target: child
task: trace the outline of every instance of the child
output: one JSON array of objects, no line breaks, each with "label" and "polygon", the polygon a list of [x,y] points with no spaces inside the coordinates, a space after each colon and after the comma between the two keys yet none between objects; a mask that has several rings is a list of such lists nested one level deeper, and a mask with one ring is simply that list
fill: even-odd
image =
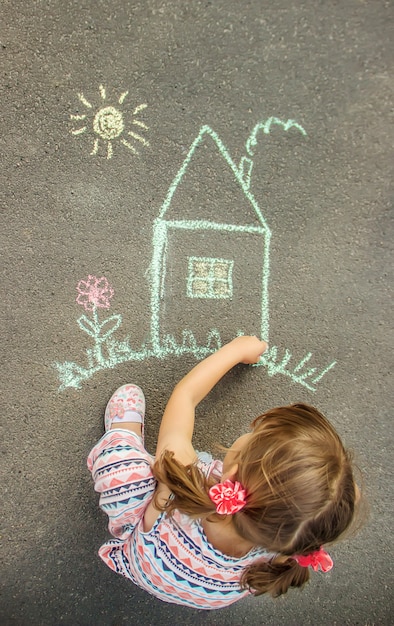
[{"label": "child", "polygon": [[337,540],[350,525],[355,511],[356,489],[349,457],[334,429],[316,409],[301,403],[270,410],[253,421],[251,431],[237,439],[222,461],[207,460],[207,453],[197,454],[192,445],[195,408],[227,371],[239,363],[252,364],[257,362],[268,345],[254,337],[238,337],[198,364],[176,385],[166,407],[160,427],[155,459],[143,447],[145,401],[142,391],[134,385],[126,385],[117,390],[108,403],[105,415],[106,432],[90,453],[88,465],[100,496],[100,506],[109,518],[109,531],[115,537],[104,544],[98,553],[109,567],[162,600],[201,609],[223,608],[250,593],[257,595],[268,592],[275,597],[285,593],[290,586],[300,587],[309,579],[308,566],[326,571],[332,568],[332,561],[321,545]]}]

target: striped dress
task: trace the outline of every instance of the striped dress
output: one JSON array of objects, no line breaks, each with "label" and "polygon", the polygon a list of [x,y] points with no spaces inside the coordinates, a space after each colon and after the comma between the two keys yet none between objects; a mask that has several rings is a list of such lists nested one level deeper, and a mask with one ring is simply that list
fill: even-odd
[{"label": "striped dress", "polygon": [[[100,547],[99,555],[108,566],[154,596],[164,601],[200,609],[218,609],[229,605],[250,593],[240,587],[240,579],[243,569],[257,559],[269,559],[272,555],[257,548],[240,558],[231,557],[220,552],[208,542],[201,524],[178,511],[169,517],[165,512],[160,514],[151,530],[144,532],[143,525],[144,512],[154,493],[156,485],[151,468],[154,458],[148,454],[138,436],[127,430],[115,429],[107,432],[90,452],[88,459],[88,467],[92,474],[96,490],[100,495],[100,506],[109,518],[109,530],[113,537]],[[205,475],[212,475],[219,479],[222,472],[222,462],[213,460],[207,453],[199,453],[198,466]]]}]

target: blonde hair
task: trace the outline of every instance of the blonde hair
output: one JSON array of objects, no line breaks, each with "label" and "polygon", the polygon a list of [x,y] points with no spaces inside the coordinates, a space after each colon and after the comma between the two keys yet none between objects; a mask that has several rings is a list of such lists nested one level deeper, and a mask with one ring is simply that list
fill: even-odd
[{"label": "blonde hair", "polygon": [[[306,555],[339,538],[349,527],[354,517],[356,495],[351,459],[335,430],[318,410],[303,403],[271,409],[251,422],[253,429],[247,443],[240,451],[236,459],[238,469],[235,478],[247,491],[247,502],[244,508],[231,517],[239,536],[277,555],[269,562],[258,560],[244,570],[241,579],[241,587],[250,589],[256,596],[267,592],[276,597],[285,593],[290,586],[301,587],[309,578],[308,568],[301,567],[291,555]],[[215,506],[209,497],[208,490],[216,481],[211,477],[205,477],[195,464],[184,466],[177,462],[172,453],[167,452],[155,463],[154,472],[157,479],[167,484],[173,495],[165,507],[169,514],[176,508],[194,518],[216,517]]]}]

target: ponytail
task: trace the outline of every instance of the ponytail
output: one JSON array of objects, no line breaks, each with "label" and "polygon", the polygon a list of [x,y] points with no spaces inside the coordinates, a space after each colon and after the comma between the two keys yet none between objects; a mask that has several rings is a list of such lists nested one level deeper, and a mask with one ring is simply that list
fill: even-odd
[{"label": "ponytail", "polygon": [[258,596],[265,593],[269,593],[273,597],[278,597],[287,592],[290,587],[302,587],[309,579],[309,572],[307,567],[301,567],[293,558],[282,555],[278,555],[268,562],[260,561],[247,567],[243,572],[241,579],[241,587],[244,589],[249,589],[253,595]]},{"label": "ponytail", "polygon": [[164,506],[160,506],[155,496],[154,504],[159,509],[164,510],[170,515],[176,509],[186,514],[192,518],[205,518],[216,513],[216,509],[215,505],[209,497],[208,492],[210,488],[217,482],[214,478],[207,477],[203,474],[195,463],[185,466],[176,459],[173,452],[166,450],[156,462],[153,467],[153,473],[156,479],[160,482],[165,483],[172,493],[172,497],[167,502]]}]

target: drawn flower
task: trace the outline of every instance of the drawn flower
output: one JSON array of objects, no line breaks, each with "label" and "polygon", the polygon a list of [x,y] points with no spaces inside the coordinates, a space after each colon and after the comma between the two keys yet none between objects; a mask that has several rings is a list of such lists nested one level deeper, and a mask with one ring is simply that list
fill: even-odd
[{"label": "drawn flower", "polygon": [[92,311],[96,308],[110,308],[110,300],[115,293],[105,277],[98,278],[89,274],[88,279],[79,281],[77,287],[78,295],[76,299],[77,303],[83,306],[88,311]]},{"label": "drawn flower", "polygon": [[246,503],[246,491],[238,481],[233,482],[228,479],[222,483],[218,483],[211,487],[209,491],[209,496],[216,506],[216,510],[218,514],[223,515],[234,514],[243,508]]}]

